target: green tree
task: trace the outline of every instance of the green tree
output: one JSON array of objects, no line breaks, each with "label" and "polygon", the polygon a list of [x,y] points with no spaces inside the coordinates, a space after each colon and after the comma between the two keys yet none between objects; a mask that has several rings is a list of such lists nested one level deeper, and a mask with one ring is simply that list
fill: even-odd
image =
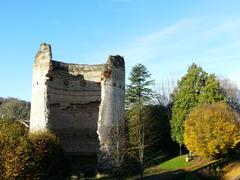
[{"label": "green tree", "polygon": [[6,120],[8,121],[1,121],[0,124],[0,179],[65,179],[66,172],[67,168],[63,152],[61,147],[57,138],[53,133],[45,131],[43,132],[37,132],[29,134],[27,128],[19,122]]},{"label": "green tree", "polygon": [[6,121],[2,120],[0,123],[0,179],[6,177],[4,178],[9,179],[11,177],[17,177],[21,175],[21,173],[25,172],[25,165],[27,164],[28,160],[28,159],[25,155],[26,151],[28,151],[28,147],[26,145],[26,138],[28,133],[28,129],[23,125],[17,122],[10,121]]},{"label": "green tree", "polygon": [[217,80],[215,75],[211,74],[210,75],[206,72],[199,66],[193,63],[188,69],[187,74],[183,76],[179,82],[178,81],[178,86],[173,97],[172,118],[170,122],[171,126],[171,133],[172,139],[178,143],[180,147],[180,155],[181,153],[181,147],[183,143],[184,123],[185,120],[191,111],[196,106],[201,103],[211,103],[220,101],[224,100],[224,96],[221,94],[219,81]]},{"label": "green tree", "polygon": [[28,120],[30,116],[30,103],[25,101],[14,98],[7,98],[2,100],[2,103],[0,103],[0,118],[4,119],[13,120]]},{"label": "green tree", "polygon": [[144,159],[145,139],[146,133],[145,124],[143,118],[143,112],[142,112],[144,105],[148,104],[151,99],[152,93],[153,93],[150,87],[149,86],[153,84],[153,80],[151,80],[151,76],[144,65],[140,64],[138,64],[132,68],[129,79],[131,84],[127,86],[126,94],[126,98],[127,114],[126,112],[127,120],[128,134],[129,144],[130,150],[132,154],[136,159],[138,162],[140,170],[141,177],[142,177],[144,169]]},{"label": "green tree", "polygon": [[168,117],[169,112],[169,108],[161,105],[148,105],[143,107],[142,112],[143,115],[142,118],[144,125],[145,129],[144,146],[145,146],[144,153],[144,168],[149,166],[150,165],[158,162],[163,158],[174,153],[176,148],[176,147],[171,138],[170,132],[169,115]]},{"label": "green tree", "polygon": [[153,92],[152,89],[148,86],[153,85],[153,80],[151,80],[151,75],[148,71],[145,66],[141,64],[137,64],[132,68],[129,79],[130,83],[131,84],[127,85],[126,96],[126,106],[129,107],[129,106],[138,104],[139,105],[143,105],[148,102],[150,101]]},{"label": "green tree", "polygon": [[222,155],[227,153],[238,145],[240,141],[240,125],[237,117],[235,112],[229,107],[224,103],[214,103],[212,104],[203,104],[195,108],[189,115],[185,122],[184,141],[185,145],[189,150],[197,155],[213,159],[214,158],[218,158]]},{"label": "green tree", "polygon": [[199,103],[207,103],[211,104],[212,103],[221,101],[225,99],[225,97],[223,93],[221,92],[221,88],[219,80],[218,80],[214,74],[209,74],[205,82],[205,84],[201,89],[201,93],[199,95]]},{"label": "green tree", "polygon": [[29,147],[27,148],[31,149],[31,154],[30,152],[29,156],[31,160],[28,164],[28,174],[27,174],[30,179],[61,179],[65,179],[66,172],[67,168],[63,151],[61,146],[60,145],[59,140],[56,136],[56,135],[51,132],[47,131],[37,131],[39,132],[30,133],[28,136]]}]

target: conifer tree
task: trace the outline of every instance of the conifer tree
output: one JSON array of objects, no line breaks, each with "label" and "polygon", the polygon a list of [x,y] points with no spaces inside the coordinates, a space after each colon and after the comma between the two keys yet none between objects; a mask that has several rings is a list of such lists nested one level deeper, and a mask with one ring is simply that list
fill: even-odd
[{"label": "conifer tree", "polygon": [[180,155],[181,153],[181,147],[183,144],[184,122],[187,117],[193,108],[202,103],[210,103],[222,101],[225,99],[220,90],[220,84],[215,75],[210,73],[210,75],[206,72],[199,66],[193,63],[189,68],[186,75],[185,74],[182,78],[178,83],[178,86],[175,92],[173,99],[172,118],[170,122],[171,126],[171,133],[172,139],[178,143],[180,147]]},{"label": "conifer tree", "polygon": [[153,80],[151,80],[151,75],[148,71],[145,66],[141,64],[136,64],[132,69],[129,79],[130,83],[127,87],[126,94],[126,106],[128,107],[132,105],[136,105],[137,104],[142,105],[148,102],[151,98],[151,96],[153,92],[149,86],[153,84]]},{"label": "conifer tree", "polygon": [[127,111],[126,115],[128,131],[129,148],[132,155],[137,160],[141,177],[143,176],[144,166],[144,159],[145,139],[146,132],[144,120],[142,112],[143,110],[143,106],[147,104],[151,99],[152,91],[149,86],[153,84],[153,80],[151,80],[151,76],[144,65],[140,64],[138,64],[133,67],[129,77],[130,83],[127,87],[126,94],[126,103]]}]

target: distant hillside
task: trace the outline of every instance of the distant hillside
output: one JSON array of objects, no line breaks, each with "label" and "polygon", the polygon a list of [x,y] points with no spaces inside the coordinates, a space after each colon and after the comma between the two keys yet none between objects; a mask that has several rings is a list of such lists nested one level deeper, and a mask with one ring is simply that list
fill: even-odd
[{"label": "distant hillside", "polygon": [[15,120],[29,120],[30,118],[30,106],[31,106],[30,102],[29,102],[15,98],[9,97],[11,98],[4,98],[0,97],[0,119]]},{"label": "distant hillside", "polygon": [[0,97],[0,104],[2,104],[2,101],[5,99],[1,97]]}]

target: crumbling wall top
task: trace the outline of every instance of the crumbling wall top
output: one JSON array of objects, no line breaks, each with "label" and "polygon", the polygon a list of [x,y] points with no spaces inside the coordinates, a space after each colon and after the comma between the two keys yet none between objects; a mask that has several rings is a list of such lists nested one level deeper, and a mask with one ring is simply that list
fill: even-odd
[{"label": "crumbling wall top", "polygon": [[44,43],[43,42],[40,46],[40,48],[35,57],[35,63],[45,62],[49,62],[52,58],[52,56],[51,45]]},{"label": "crumbling wall top", "polygon": [[107,64],[109,64],[115,67],[116,68],[125,68],[124,58],[122,56],[118,55],[112,56],[114,55],[111,55],[108,57]]},{"label": "crumbling wall top", "polygon": [[55,71],[63,71],[74,75],[82,73],[83,74],[88,72],[92,72],[103,71],[105,64],[92,65],[82,64],[65,63],[58,61],[52,60],[52,64],[54,72]]}]

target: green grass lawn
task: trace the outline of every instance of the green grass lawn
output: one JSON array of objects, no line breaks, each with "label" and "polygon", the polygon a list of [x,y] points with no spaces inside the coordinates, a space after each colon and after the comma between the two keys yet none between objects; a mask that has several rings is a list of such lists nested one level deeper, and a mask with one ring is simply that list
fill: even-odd
[{"label": "green grass lawn", "polygon": [[183,156],[179,156],[169,160],[159,165],[159,168],[164,169],[171,170],[184,168],[191,165],[192,163],[191,161],[187,162],[185,161],[186,155],[181,155]]},{"label": "green grass lawn", "polygon": [[186,155],[181,155],[183,156],[178,156],[162,163],[153,167],[147,168],[144,172],[144,176],[148,176],[157,175],[162,178],[162,177],[167,178],[179,177],[184,173],[193,171],[210,163],[215,162],[202,159],[194,159],[188,162],[186,162],[185,157],[186,159]]},{"label": "green grass lawn", "polygon": [[162,173],[175,170],[179,169],[183,169],[192,165],[192,161],[188,162],[185,161],[185,159],[186,155],[181,155],[183,156],[178,156],[174,158],[160,164],[156,166],[146,169],[144,173],[145,175],[149,175]]}]

